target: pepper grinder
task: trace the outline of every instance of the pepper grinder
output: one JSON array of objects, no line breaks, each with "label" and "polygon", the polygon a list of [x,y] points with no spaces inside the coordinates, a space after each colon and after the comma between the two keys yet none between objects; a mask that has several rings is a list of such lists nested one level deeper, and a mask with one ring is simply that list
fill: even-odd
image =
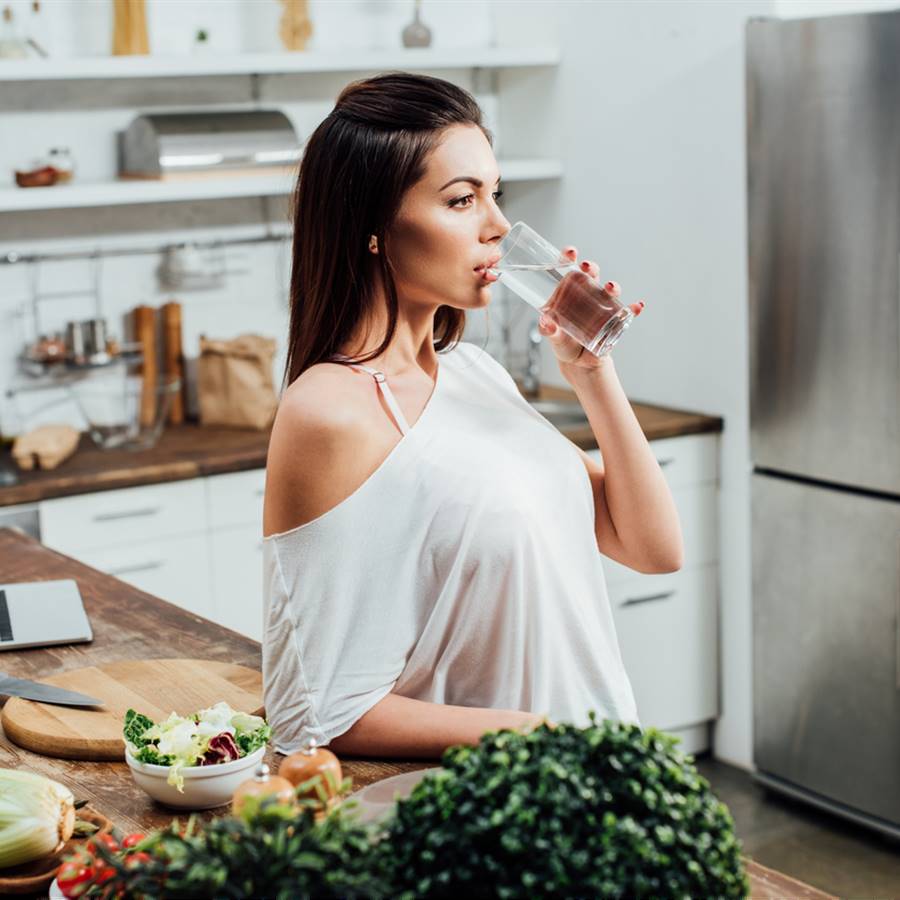
[{"label": "pepper grinder", "polygon": [[402,42],[405,47],[427,47],[431,45],[432,35],[431,30],[420,21],[420,14],[421,0],[414,0],[414,20],[402,30]]}]

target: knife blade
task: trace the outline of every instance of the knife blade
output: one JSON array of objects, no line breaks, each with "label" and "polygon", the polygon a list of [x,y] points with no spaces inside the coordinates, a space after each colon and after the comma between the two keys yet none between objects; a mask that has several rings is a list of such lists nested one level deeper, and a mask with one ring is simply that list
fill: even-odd
[{"label": "knife blade", "polygon": [[81,707],[99,707],[104,705],[103,701],[80,693],[53,686],[25,679],[19,679],[0,672],[0,695],[14,696],[45,703]]}]

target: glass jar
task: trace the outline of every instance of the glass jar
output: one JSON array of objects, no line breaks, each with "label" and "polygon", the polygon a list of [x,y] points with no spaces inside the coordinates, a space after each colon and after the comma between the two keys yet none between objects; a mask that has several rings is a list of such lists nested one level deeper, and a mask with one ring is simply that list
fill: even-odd
[{"label": "glass jar", "polygon": [[47,155],[47,164],[58,170],[58,183],[65,183],[71,181],[75,172],[75,167],[74,160],[68,147],[55,147],[50,149]]}]

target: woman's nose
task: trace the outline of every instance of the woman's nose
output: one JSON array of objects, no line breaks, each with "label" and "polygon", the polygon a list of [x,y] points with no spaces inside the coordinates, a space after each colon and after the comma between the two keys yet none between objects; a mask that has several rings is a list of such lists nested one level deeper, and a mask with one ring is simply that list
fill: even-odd
[{"label": "woman's nose", "polygon": [[496,226],[501,240],[503,238],[508,234],[512,227],[503,215],[504,214],[498,212]]}]

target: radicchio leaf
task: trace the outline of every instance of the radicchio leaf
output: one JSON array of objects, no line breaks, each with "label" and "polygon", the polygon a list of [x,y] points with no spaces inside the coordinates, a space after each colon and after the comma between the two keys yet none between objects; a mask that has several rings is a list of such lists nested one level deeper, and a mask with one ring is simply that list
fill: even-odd
[{"label": "radicchio leaf", "polygon": [[232,735],[228,732],[223,732],[210,739],[208,746],[200,762],[201,766],[223,763],[239,759],[241,755],[240,751]]}]

